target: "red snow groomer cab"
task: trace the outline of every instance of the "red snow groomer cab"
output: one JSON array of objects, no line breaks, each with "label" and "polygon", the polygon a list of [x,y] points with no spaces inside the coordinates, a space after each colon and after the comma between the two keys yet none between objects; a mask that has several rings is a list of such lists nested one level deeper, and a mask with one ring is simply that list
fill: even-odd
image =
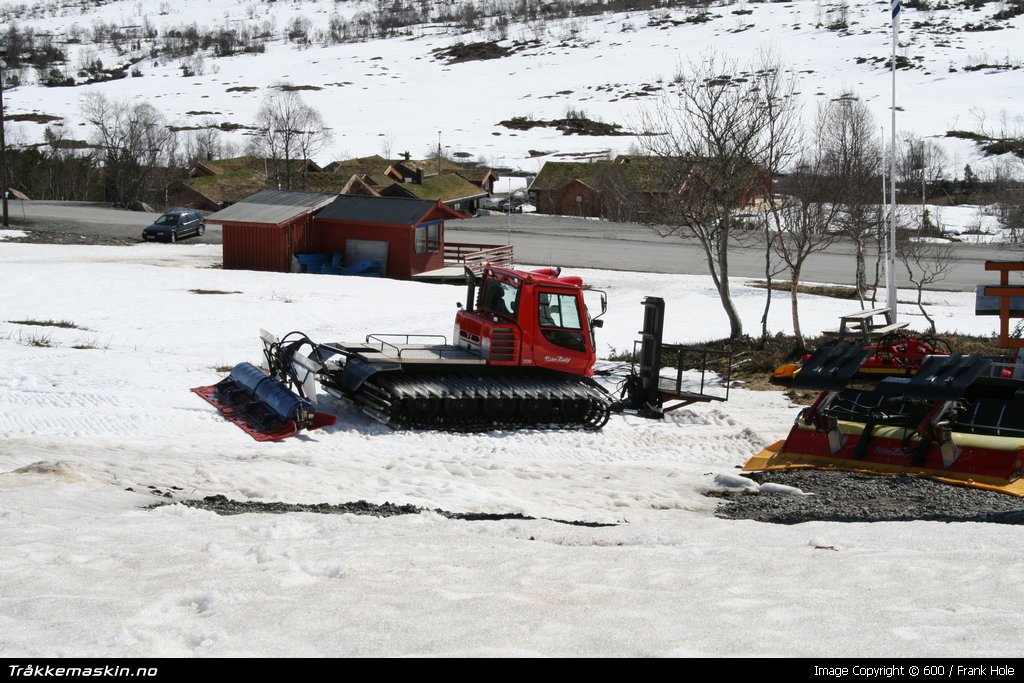
[{"label": "red snow groomer cab", "polygon": [[583,283],[580,277],[561,277],[556,269],[544,269],[528,272],[495,267],[485,271],[477,306],[474,310],[462,309],[457,313],[455,323],[455,341],[458,346],[482,357],[491,366],[519,366],[545,369],[573,375],[592,376],[596,355],[593,328],[602,325],[590,319],[583,297]]}]

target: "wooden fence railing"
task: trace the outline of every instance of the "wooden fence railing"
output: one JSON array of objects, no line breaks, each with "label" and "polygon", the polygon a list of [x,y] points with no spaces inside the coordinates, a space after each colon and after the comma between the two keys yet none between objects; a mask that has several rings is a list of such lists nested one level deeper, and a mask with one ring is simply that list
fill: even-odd
[{"label": "wooden fence railing", "polygon": [[474,274],[479,276],[487,264],[498,266],[512,266],[514,262],[514,253],[512,245],[487,245],[467,243],[456,243],[446,242],[444,248],[445,262],[451,264],[464,264],[470,268]]}]

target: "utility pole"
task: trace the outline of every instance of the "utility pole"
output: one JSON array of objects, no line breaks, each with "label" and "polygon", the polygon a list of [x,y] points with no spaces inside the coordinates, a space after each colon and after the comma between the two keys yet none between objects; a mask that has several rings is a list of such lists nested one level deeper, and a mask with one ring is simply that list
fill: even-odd
[{"label": "utility pole", "polygon": [[2,227],[9,227],[8,204],[8,178],[6,158],[5,133],[5,114],[3,102],[3,81],[4,71],[7,65],[4,59],[0,58],[0,193],[2,193]]},{"label": "utility pole", "polygon": [[921,152],[922,156],[922,167],[921,171],[922,179],[922,227],[924,229],[927,215],[926,200],[926,173],[925,150],[925,144],[923,140]]},{"label": "utility pole", "polygon": [[[886,258],[885,263],[886,288],[888,291],[888,282],[889,262],[888,258],[889,250],[888,232],[886,226],[886,217],[885,210],[888,205],[887,192],[886,164],[885,166],[886,155],[884,129],[884,125],[880,129],[881,153],[880,165],[882,185],[882,201],[880,211],[880,217],[881,225],[880,232],[883,238],[884,252]],[[874,302],[877,297],[877,278],[876,280],[876,286],[872,301]]]}]

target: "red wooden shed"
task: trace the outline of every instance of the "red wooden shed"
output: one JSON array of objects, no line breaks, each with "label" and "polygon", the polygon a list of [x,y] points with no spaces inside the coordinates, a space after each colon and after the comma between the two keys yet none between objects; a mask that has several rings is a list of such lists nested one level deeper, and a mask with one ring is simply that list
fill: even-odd
[{"label": "red wooden shed", "polygon": [[397,279],[409,279],[415,274],[444,267],[444,219],[461,219],[463,215],[440,202],[407,198],[342,195],[318,211],[313,219],[313,251],[342,252],[345,266],[365,260],[375,260],[384,264],[386,276]]}]

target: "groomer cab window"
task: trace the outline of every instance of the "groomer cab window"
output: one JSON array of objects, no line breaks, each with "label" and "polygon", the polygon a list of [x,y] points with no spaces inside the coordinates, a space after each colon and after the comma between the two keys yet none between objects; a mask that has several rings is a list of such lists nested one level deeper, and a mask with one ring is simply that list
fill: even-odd
[{"label": "groomer cab window", "polygon": [[485,282],[480,295],[480,308],[485,310],[513,320],[517,320],[519,288],[516,284],[506,282],[493,278],[488,278]]},{"label": "groomer cab window", "polygon": [[555,292],[540,292],[538,298],[538,318],[539,326],[544,337],[549,341],[561,347],[582,351],[586,350],[584,339],[582,318],[577,297],[573,294],[566,294]]}]

